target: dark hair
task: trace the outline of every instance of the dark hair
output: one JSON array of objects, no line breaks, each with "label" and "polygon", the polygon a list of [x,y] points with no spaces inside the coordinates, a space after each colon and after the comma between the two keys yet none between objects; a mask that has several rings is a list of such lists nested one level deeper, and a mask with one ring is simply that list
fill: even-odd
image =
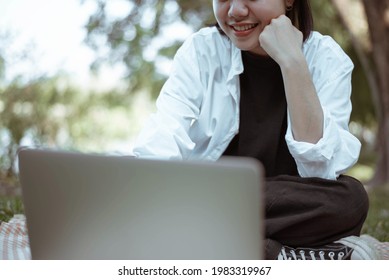
[{"label": "dark hair", "polygon": [[302,32],[304,41],[309,37],[313,29],[313,18],[309,0],[295,0],[294,3],[293,8],[289,11],[286,12],[286,16],[288,16],[292,22],[294,26],[295,26]]},{"label": "dark hair", "polygon": [[[309,38],[310,35],[313,30],[313,18],[309,0],[295,0],[294,3],[293,8],[289,11],[286,12],[286,16],[289,17],[293,25],[295,26],[302,32],[303,36],[303,41],[304,41]],[[215,25],[221,34],[225,35],[217,22]]]}]

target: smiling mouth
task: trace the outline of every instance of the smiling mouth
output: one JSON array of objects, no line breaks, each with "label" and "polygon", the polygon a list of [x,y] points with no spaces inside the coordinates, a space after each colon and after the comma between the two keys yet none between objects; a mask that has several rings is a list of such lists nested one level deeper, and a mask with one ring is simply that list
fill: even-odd
[{"label": "smiling mouth", "polygon": [[259,25],[257,24],[246,24],[244,25],[230,25],[230,26],[234,31],[241,32],[247,31],[253,29]]}]

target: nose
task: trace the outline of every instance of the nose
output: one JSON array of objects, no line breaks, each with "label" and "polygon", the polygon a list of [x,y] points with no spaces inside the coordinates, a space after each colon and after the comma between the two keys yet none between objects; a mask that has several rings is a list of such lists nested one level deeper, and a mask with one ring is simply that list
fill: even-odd
[{"label": "nose", "polygon": [[228,12],[228,16],[237,19],[242,18],[248,15],[248,9],[244,2],[246,1],[242,0],[231,0],[230,6]]}]

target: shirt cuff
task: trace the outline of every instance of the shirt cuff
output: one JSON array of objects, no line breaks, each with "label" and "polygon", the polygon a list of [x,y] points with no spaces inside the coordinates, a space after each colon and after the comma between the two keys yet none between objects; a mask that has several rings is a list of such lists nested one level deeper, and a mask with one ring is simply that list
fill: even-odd
[{"label": "shirt cuff", "polygon": [[334,164],[332,161],[334,155],[339,149],[341,144],[341,140],[338,129],[338,126],[325,110],[323,110],[324,117],[323,132],[322,138],[315,144],[306,142],[296,141],[293,136],[290,121],[288,127],[285,138],[290,152],[296,162],[300,176],[305,177],[318,177],[330,179],[336,179],[337,176],[335,171],[330,167]]}]

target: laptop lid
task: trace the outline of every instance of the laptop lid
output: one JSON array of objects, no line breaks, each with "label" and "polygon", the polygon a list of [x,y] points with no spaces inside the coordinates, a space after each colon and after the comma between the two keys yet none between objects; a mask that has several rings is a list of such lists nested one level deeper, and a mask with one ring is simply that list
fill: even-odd
[{"label": "laptop lid", "polygon": [[252,159],[234,158],[226,158],[216,162],[176,161],[149,160],[123,156],[114,156],[33,149],[26,149],[19,152],[19,169],[32,256],[33,259],[204,259],[263,259],[263,224],[262,169],[260,163]]}]

